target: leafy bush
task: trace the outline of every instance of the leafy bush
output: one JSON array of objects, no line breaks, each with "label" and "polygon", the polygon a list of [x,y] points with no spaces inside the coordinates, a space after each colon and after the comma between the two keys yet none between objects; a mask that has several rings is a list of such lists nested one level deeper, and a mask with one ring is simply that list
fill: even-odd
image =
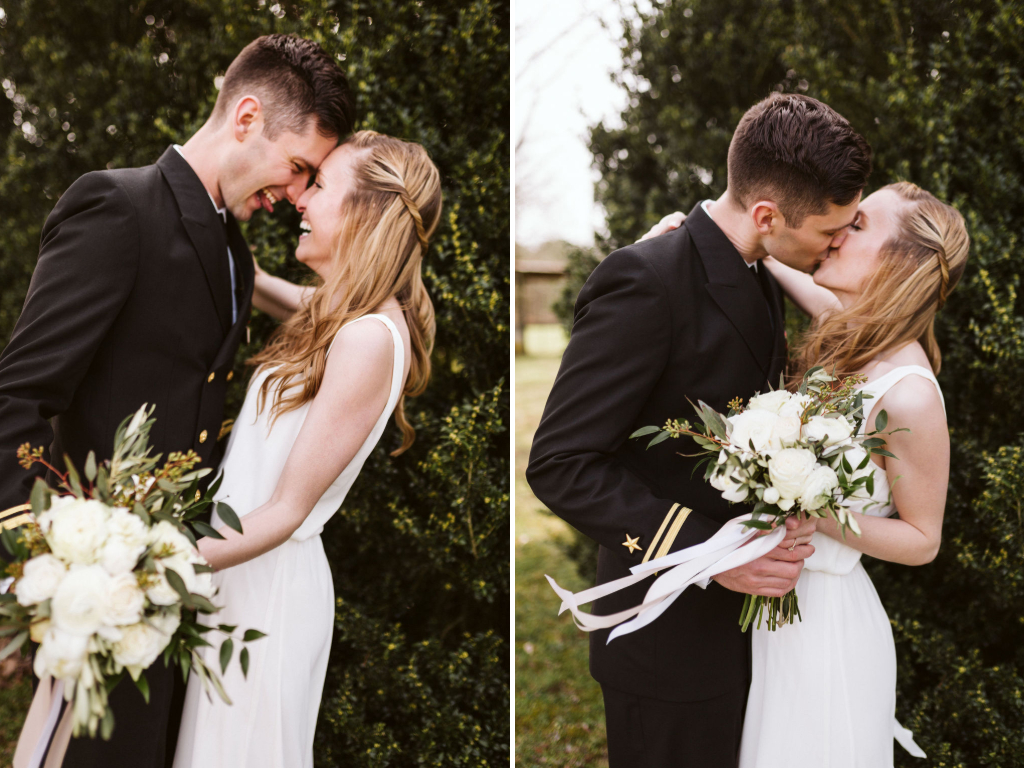
[{"label": "leafy bush", "polygon": [[[940,378],[947,404],[953,452],[943,546],[935,563],[917,569],[872,560],[867,566],[893,622],[899,660],[898,713],[936,765],[1024,766],[1024,528],[1021,516],[1024,401],[1016,398],[1024,371],[1024,303],[1021,298],[1021,247],[1024,231],[1024,95],[1020,35],[1024,18],[1019,4],[1005,0],[917,0],[841,6],[821,0],[664,0],[623,27],[623,65],[617,79],[630,94],[621,129],[594,126],[590,145],[602,176],[596,193],[608,212],[609,237],[600,245],[605,252],[636,239],[668,211],[689,209],[700,199],[719,196],[726,186],[725,160],[732,131],[745,109],[774,90],[803,92],[828,102],[865,135],[876,153],[871,189],[904,178],[956,205],[966,217],[973,241],[966,276],[938,317],[937,332],[945,356]],[[913,759],[897,748],[897,765],[914,765]]]},{"label": "leafy bush", "polygon": [[[206,120],[215,99],[214,80],[244,45],[262,33],[295,33],[316,40],[345,66],[357,101],[359,126],[423,143],[441,171],[445,201],[442,223],[425,261],[425,280],[437,310],[438,330],[433,379],[426,393],[407,404],[417,430],[417,444],[397,460],[386,455],[401,442],[396,429],[389,427],[342,509],[323,534],[340,598],[337,629],[317,737],[318,764],[354,766],[486,765],[502,763],[508,754],[509,457],[508,453],[509,243],[509,3],[503,0],[371,0],[351,3],[184,0],[80,0],[8,0],[0,17],[0,77],[6,97],[0,99],[0,203],[5,225],[0,233],[0,343],[6,343],[17,319],[37,256],[41,226],[62,191],[88,170],[151,164],[171,142],[182,142]],[[283,208],[272,217],[260,215],[243,230],[266,270],[294,280],[307,280],[309,273],[292,258],[299,216]],[[275,325],[270,318],[255,314],[251,344],[242,347],[239,362],[260,348]],[[229,393],[229,410],[236,413],[244,396],[244,380]]]}]

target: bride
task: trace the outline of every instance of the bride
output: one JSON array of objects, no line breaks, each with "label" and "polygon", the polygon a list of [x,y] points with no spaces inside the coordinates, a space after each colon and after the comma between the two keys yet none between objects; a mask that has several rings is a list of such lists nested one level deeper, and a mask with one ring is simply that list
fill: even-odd
[{"label": "bride", "polygon": [[[302,288],[259,273],[254,304],[286,321],[251,363],[257,365],[223,459],[224,482],[216,495],[244,518],[244,535],[236,534],[214,514],[212,523],[225,539],[201,538],[198,549],[212,566],[222,608],[212,622],[259,629],[268,636],[250,644],[247,680],[235,663],[222,678],[232,706],[207,696],[195,674],[189,679],[174,768],[226,768],[230,766],[289,768],[313,765],[313,739],[332,638],[334,597],[331,573],[319,534],[344,499],[393,412],[404,437],[397,456],[412,444],[415,433],[404,415],[404,398],[422,393],[429,377],[434,330],[433,307],[421,280],[421,259],[442,212],[439,173],[421,146],[367,131],[354,135],[326,157],[315,182],[296,203],[304,225],[295,256],[320,276],[318,288]],[[203,648],[207,663],[216,664],[218,648]]]},{"label": "bride", "polygon": [[[812,325],[796,351],[793,381],[818,364],[839,376],[866,375],[864,429],[873,429],[877,413],[887,411],[888,429],[909,428],[887,437],[887,449],[899,459],[874,457],[874,495],[852,505],[863,535],[841,538],[833,520],[817,520],[813,555],[807,559],[796,588],[801,605],[807,606],[802,621],[773,632],[754,630],[752,676],[741,745],[740,768],[883,768],[893,765],[893,736],[915,756],[925,756],[895,720],[896,653],[889,619],[860,560],[861,555],[912,566],[931,562],[939,550],[949,471],[949,437],[942,394],[936,379],[941,357],[934,333],[934,318],[963,273],[970,244],[962,215],[910,182],[888,185],[863,200],[852,226],[811,277],[769,258],[764,261],[789,297],[812,318]],[[817,724],[791,739],[791,725],[800,722]],[[859,448],[848,457],[855,467],[864,457]]]},{"label": "bride", "polygon": [[[934,318],[963,274],[970,245],[962,214],[910,182],[885,186],[861,201],[854,222],[834,243],[812,276],[769,257],[763,260],[790,299],[811,318],[811,326],[796,350],[790,381],[797,385],[806,371],[819,364],[838,376],[865,375],[865,430],[874,429],[875,418],[884,408],[890,429],[908,428],[887,437],[887,449],[899,459],[873,456],[874,494],[856,500],[851,507],[863,534],[842,538],[834,521],[818,519],[811,541],[815,551],[805,562],[796,587],[803,619],[770,633],[766,627],[752,630],[752,670],[740,750],[739,768],[892,768],[894,737],[915,757],[926,756],[895,718],[896,654],[889,618],[860,560],[863,555],[911,566],[931,563],[939,550],[949,471],[949,438],[943,396],[936,380],[942,358],[934,334]],[[677,227],[686,216],[678,212],[665,217],[644,239]],[[859,446],[848,456],[855,467],[865,458]],[[794,736],[793,724],[803,724]]]}]

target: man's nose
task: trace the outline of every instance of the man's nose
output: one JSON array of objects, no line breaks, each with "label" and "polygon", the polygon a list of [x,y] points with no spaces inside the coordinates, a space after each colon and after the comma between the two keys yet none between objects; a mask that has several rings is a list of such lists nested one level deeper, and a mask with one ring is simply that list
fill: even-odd
[{"label": "man's nose", "polygon": [[298,201],[302,198],[309,187],[310,175],[308,171],[295,176],[292,181],[286,188],[286,196],[289,202],[297,207]]}]

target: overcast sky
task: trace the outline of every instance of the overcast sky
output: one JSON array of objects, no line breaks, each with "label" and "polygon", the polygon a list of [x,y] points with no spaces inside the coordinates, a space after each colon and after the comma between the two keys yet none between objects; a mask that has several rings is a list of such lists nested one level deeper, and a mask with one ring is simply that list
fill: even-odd
[{"label": "overcast sky", "polygon": [[596,172],[591,169],[591,156],[586,144],[587,128],[601,120],[611,125],[619,125],[619,116],[626,103],[624,93],[611,82],[610,73],[619,68],[621,59],[619,47],[621,10],[616,0],[517,0],[515,7],[516,60],[513,65],[516,78],[515,128],[516,136],[516,243],[531,246],[559,238],[580,245],[592,245],[596,229],[603,229],[603,216],[593,197]]}]

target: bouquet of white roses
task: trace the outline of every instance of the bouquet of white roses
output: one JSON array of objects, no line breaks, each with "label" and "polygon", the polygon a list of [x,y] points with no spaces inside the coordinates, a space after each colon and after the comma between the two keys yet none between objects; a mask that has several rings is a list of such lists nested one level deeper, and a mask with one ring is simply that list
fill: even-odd
[{"label": "bouquet of white roses", "polygon": [[[40,462],[60,478],[61,491],[52,489],[40,478],[32,489],[29,520],[17,530],[3,530],[1,540],[14,557],[6,572],[15,579],[8,593],[0,596],[0,636],[13,636],[0,657],[8,656],[30,640],[37,643],[33,670],[42,681],[51,676],[69,705],[74,734],[109,738],[115,725],[107,694],[127,674],[148,702],[149,691],[144,672],[162,654],[165,662],[179,665],[186,678],[190,669],[230,704],[216,671],[204,664],[196,649],[212,644],[203,636],[213,628],[199,623],[197,615],[215,613],[212,568],[199,556],[193,531],[223,539],[212,527],[194,518],[213,503],[219,480],[203,495],[197,487],[210,470],[194,470],[200,458],[193,452],[171,454],[159,469],[160,455],[150,457],[147,445],[153,409],[144,406],[117,429],[113,458],[99,466],[91,452],[84,466],[84,479],[65,456],[67,472],[61,473],[42,458],[43,451],[24,444],[18,454],[24,468]],[[232,626],[218,627],[227,637],[220,646],[221,673],[233,656]],[[218,516],[228,525],[241,533],[238,516],[224,503],[217,503]],[[41,682],[36,697],[59,699],[57,695]],[[260,631],[246,630],[243,643],[264,636]],[[243,673],[247,672],[248,652],[244,647],[239,655]],[[49,739],[49,731],[24,738]]]},{"label": "bouquet of white roses", "polygon": [[[745,527],[772,531],[787,517],[801,513],[815,517],[832,517],[844,536],[848,530],[860,535],[857,521],[845,505],[852,499],[870,500],[875,490],[871,454],[895,457],[884,448],[888,414],[883,409],[876,417],[874,431],[858,435],[864,417],[863,400],[867,396],[855,389],[864,377],[848,377],[840,383],[820,366],[807,371],[796,394],[781,389],[753,396],[745,406],[736,398],[726,416],[700,401],[695,407],[704,425],[695,429],[686,421],[671,420],[663,427],[645,427],[632,434],[633,439],[654,434],[649,446],[688,434],[699,444],[705,457],[696,465],[706,464],[705,478],[729,502],[754,504],[752,514],[740,524]],[[768,607],[767,626],[771,630],[800,616],[795,590],[780,599],[748,595],[739,621],[744,631]],[[846,454],[857,445],[865,454],[854,467]]]}]

